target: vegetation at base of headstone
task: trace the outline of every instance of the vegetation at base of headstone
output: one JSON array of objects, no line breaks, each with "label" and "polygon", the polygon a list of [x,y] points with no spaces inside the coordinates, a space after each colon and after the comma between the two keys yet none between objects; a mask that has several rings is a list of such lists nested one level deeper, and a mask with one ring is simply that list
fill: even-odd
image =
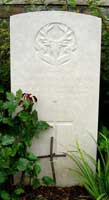
[{"label": "vegetation at base of headstone", "polygon": [[[53,184],[53,180],[50,177],[46,176],[39,180],[39,175],[41,171],[41,168],[38,157],[28,150],[31,145],[34,136],[39,136],[40,132],[47,130],[50,126],[47,122],[39,120],[37,111],[33,107],[38,98],[29,94],[23,94],[21,90],[18,90],[15,95],[12,93],[7,92],[6,97],[6,101],[0,100],[0,199],[5,200],[16,200],[21,199],[25,192],[25,185],[29,185],[33,188],[38,188],[42,183],[48,185]],[[15,187],[15,176],[19,176]]]},{"label": "vegetation at base of headstone", "polygon": [[[75,165],[75,168],[70,168],[69,170],[72,175],[76,177],[76,178],[80,183],[80,184],[84,186],[93,199],[98,200],[108,200],[109,198],[109,138],[108,138],[102,134],[100,134],[101,139],[100,140],[102,144],[105,143],[105,158],[103,153],[101,150],[100,142],[98,145],[98,150],[100,155],[100,159],[97,161],[89,154],[80,148],[80,147],[77,141],[76,146],[76,148],[77,152],[75,153],[68,152],[68,157],[72,160]],[[96,169],[96,173],[95,171],[94,169]]]},{"label": "vegetation at base of headstone", "polygon": [[[108,146],[108,150],[109,148],[109,129],[108,131],[107,127],[103,126],[101,130],[102,136],[100,133],[98,139],[98,143],[100,151],[100,153],[101,151],[103,155],[106,160],[106,158],[105,152],[107,152],[107,144]],[[105,136],[107,139],[106,141],[104,138]]]}]

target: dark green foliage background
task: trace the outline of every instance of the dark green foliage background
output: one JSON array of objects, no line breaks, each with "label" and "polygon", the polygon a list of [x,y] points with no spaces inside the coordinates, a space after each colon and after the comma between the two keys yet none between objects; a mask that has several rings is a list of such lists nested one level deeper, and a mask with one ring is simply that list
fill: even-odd
[{"label": "dark green foliage background", "polygon": [[6,91],[9,91],[10,89],[10,50],[9,45],[10,47],[9,40],[9,25],[8,21],[4,20],[0,20],[0,99],[2,99],[5,95]]}]

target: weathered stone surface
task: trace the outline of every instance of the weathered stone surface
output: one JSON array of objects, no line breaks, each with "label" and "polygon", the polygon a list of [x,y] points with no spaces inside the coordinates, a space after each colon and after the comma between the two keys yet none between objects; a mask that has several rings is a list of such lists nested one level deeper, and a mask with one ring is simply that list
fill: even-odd
[{"label": "weathered stone surface", "polygon": [[[0,8],[0,19],[3,19],[8,18],[12,15],[13,15],[26,12],[42,11],[47,10],[52,11],[50,10],[58,11],[56,10],[61,11],[59,10],[63,11],[66,11],[66,5],[41,5],[37,4],[39,5],[29,5],[23,4],[25,5],[16,4],[18,5],[11,4],[10,5],[6,6],[8,5],[1,5]],[[89,14],[88,8],[87,10],[86,7],[77,6],[75,9],[75,13],[78,10],[83,13],[83,12]],[[107,14],[108,13],[108,9],[106,9]]]},{"label": "weathered stone surface", "polygon": [[4,7],[6,6],[1,6],[0,9],[0,18],[7,18],[11,16],[11,15],[20,14],[18,13],[23,13],[24,11],[24,10],[23,6],[18,6],[20,5],[16,6],[10,5],[12,6],[8,6]]},{"label": "weathered stone surface", "polygon": [[[79,140],[80,145],[96,159],[96,145],[90,135],[92,135],[96,141],[97,139],[98,109],[99,95],[100,60],[101,30],[101,19],[87,15],[73,13],[71,12],[45,11],[47,12],[38,12],[16,15],[11,17],[10,31],[11,38],[10,42],[11,46],[11,88],[14,92],[20,88],[25,92],[32,93],[38,97],[38,101],[37,108],[39,112],[39,119],[46,120],[54,126],[48,133],[44,133],[39,140],[34,140],[32,148],[34,152],[40,155],[46,155],[49,153],[50,141],[50,133],[54,138],[54,152],[57,154],[61,154],[65,153],[69,150],[75,150],[74,145],[76,140]],[[71,167],[71,162],[66,158],[55,158],[55,168],[57,176],[57,185],[71,185],[76,183],[72,178],[69,179],[68,171],[66,173],[66,165]],[[63,179],[62,173],[65,175]]]},{"label": "weathered stone surface", "polygon": [[[65,4],[66,2],[66,0],[13,0],[7,3],[8,4],[26,4],[30,3],[31,5],[31,3],[36,4],[44,4],[42,3],[49,4]],[[76,0],[77,4],[80,5],[86,5],[87,4],[87,0]],[[100,2],[103,2],[103,4],[108,6],[109,5],[109,1],[107,0],[104,0]],[[2,3],[6,1],[3,0],[0,0],[0,4],[4,4]],[[68,4],[69,2],[69,0],[68,0]]]}]

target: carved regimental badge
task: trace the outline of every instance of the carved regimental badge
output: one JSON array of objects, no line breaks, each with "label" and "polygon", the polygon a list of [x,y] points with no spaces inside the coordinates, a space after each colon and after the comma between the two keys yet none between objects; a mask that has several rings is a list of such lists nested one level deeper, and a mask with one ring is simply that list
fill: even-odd
[{"label": "carved regimental badge", "polygon": [[72,52],[76,50],[77,46],[77,44],[75,35],[74,31],[71,28],[66,25],[62,23],[54,22],[56,23],[51,23],[44,26],[39,30],[35,37],[35,48],[41,59],[47,63],[53,65],[59,65],[64,64],[70,60],[72,56]]}]

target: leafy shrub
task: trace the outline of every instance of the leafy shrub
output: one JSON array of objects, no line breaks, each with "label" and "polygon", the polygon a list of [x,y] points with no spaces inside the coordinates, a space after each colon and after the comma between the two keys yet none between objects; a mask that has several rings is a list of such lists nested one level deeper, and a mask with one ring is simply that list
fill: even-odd
[{"label": "leafy shrub", "polygon": [[[34,189],[40,186],[42,182],[45,184],[49,184],[54,183],[50,177],[43,177],[41,181],[38,176],[41,171],[41,168],[38,157],[29,151],[33,137],[39,135],[39,133],[51,127],[47,122],[39,120],[37,111],[33,109],[33,104],[37,101],[36,97],[29,94],[22,94],[22,90],[17,90],[16,95],[7,92],[7,97],[6,101],[0,101],[0,197],[4,200],[9,200],[13,198],[13,200],[19,199],[18,196],[22,195],[25,191],[24,185],[27,184],[31,185]],[[15,175],[20,174],[20,178],[15,189],[13,193],[13,188]]]}]

